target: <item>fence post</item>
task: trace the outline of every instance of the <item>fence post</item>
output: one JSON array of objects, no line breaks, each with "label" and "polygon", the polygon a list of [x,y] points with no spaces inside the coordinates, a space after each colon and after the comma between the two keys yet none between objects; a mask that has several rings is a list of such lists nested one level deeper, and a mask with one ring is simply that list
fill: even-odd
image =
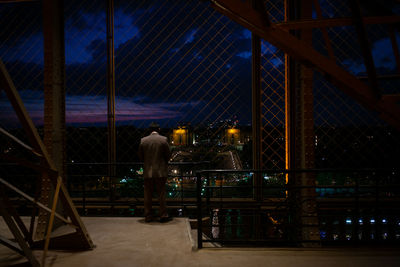
[{"label": "fence post", "polygon": [[359,199],[360,195],[359,190],[359,177],[360,173],[356,173],[358,174],[356,176],[354,172],[353,175],[355,175],[354,194],[355,203],[353,217],[352,222],[353,230],[352,237],[353,243],[357,245],[359,241],[359,234],[358,236],[359,228],[360,212]]},{"label": "fence post", "polygon": [[83,177],[82,194],[82,200],[83,214],[86,215],[87,215],[86,212],[86,184],[87,180],[86,182],[87,177],[85,174]]},{"label": "fence post", "polygon": [[201,173],[198,172],[197,174],[197,178],[196,182],[197,186],[196,188],[197,194],[197,238],[198,236],[197,245],[198,249],[201,249],[202,247],[202,208],[201,189]]}]

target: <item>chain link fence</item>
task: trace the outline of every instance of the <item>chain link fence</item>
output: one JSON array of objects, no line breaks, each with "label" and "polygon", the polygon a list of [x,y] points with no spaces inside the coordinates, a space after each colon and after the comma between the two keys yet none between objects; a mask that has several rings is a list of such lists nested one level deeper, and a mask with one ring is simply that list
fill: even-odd
[{"label": "chain link fence", "polygon": [[[42,17],[41,2],[30,2],[28,3],[0,3],[0,23],[1,27],[0,36],[0,57],[7,69],[35,125],[39,126],[43,124],[43,50]],[[15,113],[4,91],[0,89],[0,126],[22,140],[26,141],[24,134],[20,129],[21,126]]]},{"label": "chain link fence", "polygon": [[[197,161],[210,160],[213,167],[218,167],[220,161],[232,160],[224,152],[236,150],[245,169],[251,166],[251,33],[210,8],[205,1],[129,1],[115,0],[115,41],[117,162],[138,162],[136,151],[141,137],[145,136],[148,123],[158,121],[162,128],[162,133],[174,141],[173,130],[180,127],[188,130],[190,137],[184,146],[170,143],[176,153],[189,155],[178,159]],[[106,30],[106,6],[103,0],[65,1],[66,107],[67,135],[67,158],[69,166],[75,163],[107,163]],[[320,168],[339,168],[388,167],[397,166],[400,149],[399,133],[336,88],[319,73],[314,74],[315,167]],[[41,1],[0,4],[0,54],[36,126],[41,130],[43,123],[43,45]],[[262,139],[263,167],[269,169],[285,169],[285,120],[284,53],[263,40],[261,45],[262,61]],[[337,63],[361,78],[367,76],[353,26],[332,27],[327,30]],[[378,75],[393,75],[397,68],[391,51],[381,50],[390,42],[386,25],[368,25],[367,30]],[[0,91],[0,126],[20,138],[26,140],[14,113],[3,91]],[[350,17],[352,12],[346,1],[325,0],[320,2],[323,18]],[[284,18],[284,0],[265,1],[271,22],[282,22]],[[389,11],[398,15],[398,4],[386,2],[377,4],[380,9],[363,4],[364,15],[378,15]],[[379,79],[379,85],[385,93],[398,94],[399,79]],[[328,55],[320,28],[313,31],[313,47]],[[239,142],[234,140],[235,136],[228,135],[226,129],[235,128],[240,130]],[[1,148],[4,152],[11,145],[10,141],[4,141]],[[74,166],[74,174],[87,171]]]},{"label": "chain link fence", "polygon": [[[280,50],[262,39],[261,44],[262,57],[261,62],[261,83],[262,97],[261,101],[262,125],[262,165],[264,169],[285,169],[285,78],[285,60],[284,53]],[[284,21],[285,10],[283,1],[266,1],[265,4],[271,22],[275,23]]]},{"label": "chain link fence", "polygon": [[[380,119],[375,113],[368,110],[343,93],[318,73],[314,77],[314,105],[316,168],[372,168],[395,167],[399,165],[395,155],[400,151],[399,133]],[[354,26],[345,26],[341,27],[332,27],[327,30],[336,59],[337,63],[354,75],[360,78],[366,77],[366,68],[364,64],[360,46]],[[397,69],[392,48],[391,49],[388,29],[389,25],[371,25],[367,24],[366,30],[378,76],[394,74]],[[348,17],[352,16],[352,10],[346,1],[325,0],[320,2],[323,18]],[[361,3],[361,9],[364,16],[390,15],[397,10],[399,5],[389,1],[382,2],[374,1]],[[383,93],[399,94],[398,79],[379,79],[379,86]],[[322,48],[326,47],[322,38],[321,30],[314,30],[313,43],[315,48],[323,53]]]}]

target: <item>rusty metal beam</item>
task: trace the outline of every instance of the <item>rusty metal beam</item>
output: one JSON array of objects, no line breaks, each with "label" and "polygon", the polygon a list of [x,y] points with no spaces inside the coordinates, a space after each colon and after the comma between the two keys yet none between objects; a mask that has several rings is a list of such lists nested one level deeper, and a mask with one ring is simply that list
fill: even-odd
[{"label": "rusty metal beam", "polygon": [[334,60],[329,58],[314,50],[312,46],[297,38],[278,26],[273,24],[269,27],[265,27],[263,21],[262,16],[257,12],[251,9],[246,3],[239,1],[217,0],[219,1],[212,1],[211,6],[215,9],[258,35],[275,46],[292,56],[303,64],[310,66],[324,74],[327,78],[345,93],[356,100],[368,109],[378,112],[380,117],[400,131],[400,106],[396,105],[387,106],[385,101],[376,99],[375,94],[370,90],[369,86],[345,70],[338,66]]},{"label": "rusty metal beam", "polygon": [[[285,163],[286,169],[297,169],[296,164],[295,150],[296,132],[295,133],[296,109],[296,62],[289,54],[285,53],[285,137],[286,165]],[[293,0],[285,0],[285,22],[295,19],[294,9],[293,4],[294,6]],[[291,178],[288,173],[286,180],[287,183],[291,183],[294,179]]]},{"label": "rusty metal beam", "polygon": [[60,176],[64,177],[65,169],[65,60],[63,10],[63,0],[43,0],[43,21],[44,27],[43,31],[44,37],[44,91],[45,95],[44,120],[44,142],[48,151],[52,158]]},{"label": "rusty metal beam", "polygon": [[[297,164],[296,146],[297,142],[296,133],[296,121],[297,85],[296,87],[297,81],[298,65],[294,58],[285,53],[285,150],[286,154],[285,161],[285,167],[289,170],[294,170],[298,169]],[[291,172],[286,174],[286,182],[288,186],[288,190],[286,194],[288,201],[289,213],[292,220],[298,221],[298,217],[297,200],[296,202],[297,194],[294,189],[296,185],[296,175]],[[296,12],[295,13],[297,3],[293,0],[285,0],[285,21],[288,21],[297,19]],[[298,240],[298,230],[294,228],[291,228],[288,234],[290,240],[294,241]],[[298,34],[298,31],[290,30],[291,34]]]},{"label": "rusty metal beam", "polygon": [[[261,83],[261,38],[252,32],[252,126],[253,142],[252,146],[253,150],[253,168],[259,170],[263,168],[262,153],[262,131],[261,108],[262,102],[261,98],[262,94]],[[261,173],[255,173],[253,177],[254,197],[256,201],[262,201],[262,183],[263,179]],[[255,235],[258,239],[261,234],[261,218],[258,214],[255,219]],[[252,8],[258,10],[261,8],[260,0],[251,0]],[[264,16],[263,21],[265,25],[269,25],[269,21]]]},{"label": "rusty metal beam", "polygon": [[[44,64],[44,143],[60,176],[65,180],[66,159],[65,100],[65,63],[63,7],[63,0],[44,0],[42,4],[43,14]],[[47,205],[52,202],[54,191],[51,185],[52,183],[45,172],[42,176],[40,201]],[[42,238],[46,228],[46,224],[49,214],[40,209],[39,214],[38,224],[36,228],[36,238]],[[62,207],[58,204],[57,211],[62,214]],[[57,220],[55,225],[59,226],[63,223]]]},{"label": "rusty metal beam", "polygon": [[377,99],[381,98],[381,92],[378,85],[376,70],[374,63],[368,38],[364,23],[363,23],[360,5],[358,0],[351,0],[351,7],[353,15],[353,18],[358,38],[365,65],[367,70],[368,80],[371,88],[374,94]]},{"label": "rusty metal beam", "polygon": [[[298,138],[296,149],[297,150],[296,157],[299,161],[298,166],[302,169],[311,169],[315,168],[314,125],[314,105],[313,84],[314,70],[307,66],[301,64],[300,69],[299,85],[298,104],[296,126],[298,130],[295,137]],[[320,238],[318,218],[316,204],[316,195],[315,188],[301,188],[298,205],[300,209],[301,240],[314,241],[301,244],[306,247],[311,246],[315,247],[320,245]],[[300,15],[302,19],[308,19],[312,18],[312,6],[313,0],[302,0],[300,6]],[[302,186],[315,186],[315,174],[309,173],[304,173],[296,177],[300,179],[296,184]],[[300,32],[300,39],[312,47],[312,29],[302,29]],[[327,45],[331,42],[326,39]]]},{"label": "rusty metal beam", "polygon": [[[22,220],[17,213],[17,212],[11,202],[7,196],[3,196],[3,200],[5,205],[8,207],[8,211],[9,213],[13,218],[19,229],[23,235],[25,240],[29,245],[30,246],[32,246],[33,242],[31,233],[28,230]],[[0,192],[4,194],[4,188],[2,188],[3,192]]]},{"label": "rusty metal beam", "polygon": [[[41,208],[46,211],[50,213],[51,213],[51,209],[48,208],[48,207],[37,201],[32,197],[20,190],[6,181],[4,179],[0,178],[0,183],[12,190],[23,197]],[[72,225],[70,221],[66,219],[61,215],[57,213],[55,213],[55,216],[64,222]]]},{"label": "rusty metal beam", "polygon": [[[324,28],[321,28],[323,36],[327,51],[328,51],[329,58],[334,59],[335,57],[334,53],[329,36],[327,27],[322,27]],[[322,11],[318,0],[314,0],[314,5],[318,19],[322,19]]]},{"label": "rusty metal beam", "polygon": [[400,73],[400,54],[399,50],[396,36],[394,27],[390,27],[389,30],[389,34],[393,51],[395,58],[397,67],[397,71],[399,75]]},{"label": "rusty metal beam", "polygon": [[39,157],[43,156],[39,154],[40,153],[35,152],[35,150],[31,147],[26,144],[13,135],[9,133],[1,127],[0,128],[0,133],[4,134],[6,136],[22,147],[26,149],[35,155]]},{"label": "rusty metal beam", "polygon": [[47,149],[52,158],[60,176],[64,178],[65,168],[65,60],[63,10],[63,0],[43,0],[43,16],[44,56],[44,92],[45,96],[44,119],[44,142]]},{"label": "rusty metal beam", "polygon": [[0,86],[5,92],[16,114],[26,133],[31,145],[36,152],[42,155],[47,165],[51,170],[56,171],[56,168],[49,156],[32,121],[29,116],[27,111],[14,85],[4,64],[0,58]]},{"label": "rusty metal beam", "polygon": [[[16,223],[12,218],[9,211],[13,207],[7,206],[6,201],[7,203],[7,198],[3,190],[4,190],[2,185],[0,185],[0,213],[14,237],[16,241],[19,246],[20,250],[16,250],[18,249],[13,244],[9,243],[8,247],[12,248],[15,247],[14,251],[15,250],[25,256],[28,260],[32,266],[40,266],[40,264],[37,260],[33,254],[31,249],[24,237],[23,233],[21,231],[18,227]],[[2,242],[3,244],[6,242]]]},{"label": "rusty metal beam", "polygon": [[[377,79],[380,80],[399,80],[400,78],[400,71],[399,74],[380,75],[377,76]],[[369,78],[366,76],[357,76],[358,79],[362,80],[366,80]]]},{"label": "rusty metal beam", "polygon": [[[44,145],[32,121],[27,112],[6,68],[1,59],[0,60],[0,86],[5,92],[17,116],[25,131],[32,146],[38,153],[42,155],[42,163],[44,168],[50,169],[50,171],[45,171],[47,178],[52,185],[55,186],[57,182],[57,170]],[[62,202],[66,217],[69,216],[73,224],[77,226],[76,232],[79,237],[80,246],[91,250],[94,246],[92,241],[83,223],[80,218],[78,213],[63,183],[62,182],[60,190],[60,199]],[[64,246],[64,248],[74,248],[74,245],[68,247]]]},{"label": "rusty metal beam", "polygon": [[40,0],[0,0],[0,4],[5,3],[9,3],[24,2],[36,2]]},{"label": "rusty metal beam", "polygon": [[[290,30],[312,28],[327,28],[334,27],[351,26],[355,24],[353,18],[326,18],[324,19],[302,19],[291,21],[276,23],[275,25],[280,27],[281,29]],[[372,17],[363,17],[362,21],[365,25],[372,24],[395,24],[400,22],[400,16],[374,16]]]},{"label": "rusty metal beam", "polygon": [[[253,150],[253,169],[262,169],[262,155],[261,148],[262,144],[261,139],[261,77],[261,41],[260,37],[253,33],[252,36],[252,124],[253,144],[252,142]],[[257,175],[253,182],[256,189],[255,195],[256,199],[260,200],[261,175]],[[253,1],[253,7],[256,7],[255,1]]]},{"label": "rusty metal beam", "polygon": [[107,136],[108,144],[108,174],[110,181],[110,199],[112,203],[115,198],[115,185],[114,181],[116,174],[116,139],[115,116],[115,69],[114,46],[114,0],[108,0],[107,3],[107,110],[108,126],[107,130],[108,134]]}]

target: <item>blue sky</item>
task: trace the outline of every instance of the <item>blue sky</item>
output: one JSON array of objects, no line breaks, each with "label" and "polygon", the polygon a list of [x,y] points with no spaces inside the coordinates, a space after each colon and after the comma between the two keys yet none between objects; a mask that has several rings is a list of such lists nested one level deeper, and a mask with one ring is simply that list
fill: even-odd
[{"label": "blue sky", "polygon": [[[212,120],[237,116],[243,124],[251,122],[251,32],[234,23],[214,11],[201,1],[116,1],[115,16],[116,94],[117,121],[130,122],[152,120],[162,120],[165,125],[173,125],[181,121],[203,122],[207,119]],[[65,28],[65,41],[67,97],[66,101],[67,123],[83,123],[87,121],[98,123],[106,123],[106,96],[105,81],[106,59],[106,17],[104,1],[66,1]],[[43,102],[41,74],[30,73],[43,68],[43,42],[41,30],[41,20],[38,3],[29,3],[25,13],[17,9],[18,5],[0,5],[0,26],[4,29],[0,36],[0,56],[7,65],[36,123],[41,124],[43,108],[39,107]],[[383,34],[377,34],[372,37],[372,52],[376,66],[381,71],[392,73],[396,67],[389,39]],[[278,49],[263,41],[262,52],[264,60],[270,63],[266,67],[273,77],[282,72],[284,67],[282,55]],[[341,62],[350,72],[360,76],[365,70],[360,54],[342,51]],[[335,7],[329,4],[330,1],[322,1],[326,17],[335,16]],[[23,21],[11,29],[8,23],[14,19],[15,15]],[[5,96],[0,97],[0,107],[6,111]],[[335,29],[336,36],[341,35],[340,31],[346,29]],[[344,40],[351,44],[354,40]],[[400,37],[397,33],[398,44]]]}]

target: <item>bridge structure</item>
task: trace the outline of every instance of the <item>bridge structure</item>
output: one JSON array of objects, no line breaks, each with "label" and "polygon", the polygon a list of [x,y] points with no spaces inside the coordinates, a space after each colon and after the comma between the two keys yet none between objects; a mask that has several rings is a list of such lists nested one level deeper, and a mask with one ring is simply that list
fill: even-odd
[{"label": "bridge structure", "polygon": [[[242,165],[253,170],[241,173],[242,166],[233,168],[240,171],[213,172],[204,167],[174,169],[182,174],[178,177],[171,173],[172,185],[170,202],[182,211],[191,207],[198,210],[198,226],[206,218],[211,228],[229,229],[221,225],[244,225],[256,229],[246,237],[265,241],[266,227],[286,214],[288,228],[275,227],[275,231],[284,231],[278,240],[319,247],[324,232],[329,240],[359,239],[360,219],[368,240],[398,240],[396,209],[387,211],[386,207],[398,202],[398,160],[400,128],[399,81],[400,62],[398,43],[399,1],[238,0],[147,2],[145,0],[134,4],[110,0],[97,6],[90,1],[82,1],[78,6],[69,1],[0,1],[3,14],[26,15],[21,23],[12,25],[8,15],[0,21],[5,25],[0,46],[2,64],[2,88],[13,106],[4,105],[1,125],[6,140],[2,148],[3,158],[31,167],[32,159],[21,156],[11,143],[24,144],[24,136],[32,136],[34,123],[40,126],[44,139],[42,147],[38,133],[29,142],[36,144],[33,150],[42,156],[49,154],[44,167],[57,174],[38,176],[39,186],[33,198],[48,207],[59,190],[62,190],[65,204],[54,209],[65,213],[65,206],[74,207],[64,188],[54,177],[60,177],[84,213],[92,202],[94,208],[107,207],[113,214],[118,207],[130,210],[141,209],[140,182],[125,183],[140,175],[138,164],[135,163],[135,143],[145,131],[141,130],[150,119],[134,119],[156,107],[158,116],[166,119],[163,131],[167,132],[178,115],[181,120],[193,120],[195,141],[186,150],[198,151],[191,159],[212,162],[223,149],[222,120],[231,121],[232,114],[244,120],[250,112],[251,138],[231,154],[232,165]],[[22,112],[23,100],[43,99],[43,117],[30,112],[37,119],[29,122],[29,112]],[[36,234],[43,238],[51,216],[44,208],[39,209]],[[5,185],[13,176],[27,176],[21,169],[2,168]],[[85,237],[84,226],[78,221],[78,232],[91,249],[90,238]],[[137,193],[133,198],[121,198],[122,187]],[[88,112],[93,122],[86,122],[76,112]],[[320,217],[331,209],[341,219]],[[81,99],[80,110],[72,110],[72,99]],[[11,121],[22,121],[27,133],[24,134]],[[69,207],[64,219],[80,217]],[[103,30],[97,32],[87,25],[103,23]],[[353,227],[351,237],[345,234],[347,219]],[[213,215],[218,208],[220,221],[214,226]],[[244,185],[246,194],[239,194],[233,188]],[[133,17],[131,25],[124,26],[127,13]],[[129,122],[123,120],[124,111],[133,114]],[[82,101],[88,99],[97,105],[86,111],[89,105]],[[135,107],[126,110],[121,107],[127,102]],[[333,190],[338,197],[329,200],[329,192]],[[351,219],[339,213],[351,210]],[[183,189],[185,180],[190,188],[185,195]],[[96,122],[99,108],[103,118]],[[383,53],[390,55],[381,60],[378,55]],[[85,122],[84,128],[72,121]],[[213,239],[224,243],[226,240],[219,237]],[[18,91],[24,97],[19,101]],[[82,37],[81,45],[76,40]]]}]

